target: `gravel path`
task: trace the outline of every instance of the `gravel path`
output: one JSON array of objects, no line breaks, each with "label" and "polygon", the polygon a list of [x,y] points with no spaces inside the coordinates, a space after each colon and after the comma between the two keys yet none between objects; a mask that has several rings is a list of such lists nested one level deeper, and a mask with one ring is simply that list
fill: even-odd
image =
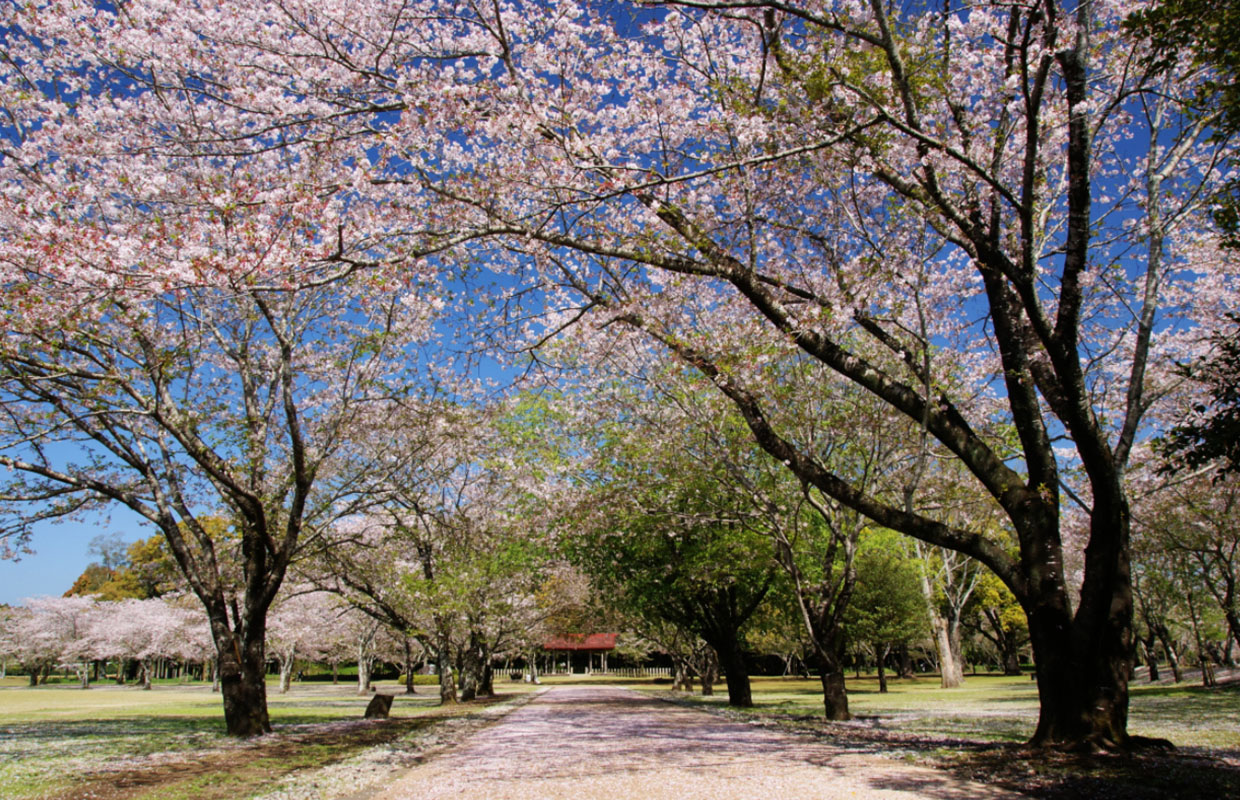
[{"label": "gravel path", "polygon": [[1012,793],[954,778],[943,772],[724,719],[708,713],[676,706],[616,687],[556,687],[468,739],[458,747],[403,774],[384,789],[367,796],[376,800],[430,800],[434,798],[523,798],[588,800],[592,798],[689,799],[746,799],[799,800],[813,798],[931,798],[945,800],[1019,797]]}]

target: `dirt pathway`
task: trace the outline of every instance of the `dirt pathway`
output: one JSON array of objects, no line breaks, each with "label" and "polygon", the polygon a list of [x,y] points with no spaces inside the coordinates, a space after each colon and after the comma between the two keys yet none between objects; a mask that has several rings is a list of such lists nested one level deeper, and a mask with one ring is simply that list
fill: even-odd
[{"label": "dirt pathway", "polygon": [[374,800],[429,800],[433,798],[572,799],[609,798],[737,800],[755,798],[798,800],[813,798],[932,798],[942,800],[1019,797],[1009,792],[960,780],[938,771],[760,727],[727,721],[709,713],[683,708],[616,687],[557,687],[462,743],[459,747],[405,773],[381,791],[366,794]]}]

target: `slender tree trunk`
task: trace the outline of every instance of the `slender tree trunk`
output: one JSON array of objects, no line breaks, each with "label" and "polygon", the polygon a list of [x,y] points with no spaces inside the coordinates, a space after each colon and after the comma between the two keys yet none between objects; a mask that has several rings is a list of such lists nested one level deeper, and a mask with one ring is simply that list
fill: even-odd
[{"label": "slender tree trunk", "polygon": [[459,689],[461,702],[468,702],[476,699],[479,674],[479,667],[474,647],[468,646],[461,651],[459,662],[460,682]]},{"label": "slender tree trunk", "polygon": [[915,674],[912,657],[907,643],[900,643],[896,650],[897,674],[899,678],[906,679],[911,679],[915,677]]},{"label": "slender tree trunk", "polygon": [[372,659],[368,653],[364,652],[363,647],[359,645],[359,651],[357,661],[358,672],[357,683],[357,695],[364,695],[369,693],[371,685],[371,677]]},{"label": "slender tree trunk", "polygon": [[412,656],[412,646],[408,636],[404,640],[405,670],[405,686],[407,694],[415,694],[415,667]]},{"label": "slender tree trunk", "polygon": [[875,647],[876,660],[877,664],[877,674],[879,685],[879,693],[888,693],[888,688],[885,665],[886,659],[890,651],[890,645],[885,643]]},{"label": "slender tree trunk", "polygon": [[441,629],[438,637],[436,657],[437,669],[439,679],[440,697],[441,705],[450,705],[458,702],[456,686],[452,670],[451,645],[446,631]]},{"label": "slender tree trunk", "polygon": [[279,692],[283,694],[288,692],[290,688],[290,681],[295,659],[292,656],[278,659],[279,667]]},{"label": "slender tree trunk", "polygon": [[[962,668],[957,657],[958,653],[953,651],[949,623],[934,601],[934,590],[930,582],[925,565],[924,560],[919,569],[920,585],[931,625],[940,672],[942,688],[955,688],[963,685],[964,680]],[[957,631],[957,642],[960,637]]]},{"label": "slender tree trunk", "polygon": [[1148,682],[1153,683],[1158,681],[1160,677],[1159,670],[1159,665],[1157,656],[1155,636],[1151,630],[1146,639],[1141,642],[1148,672]]},{"label": "slender tree trunk", "polygon": [[701,694],[705,697],[714,695],[714,685],[717,681],[719,676],[719,661],[717,653],[711,648],[703,655],[702,662],[702,668],[700,674],[702,689]]}]

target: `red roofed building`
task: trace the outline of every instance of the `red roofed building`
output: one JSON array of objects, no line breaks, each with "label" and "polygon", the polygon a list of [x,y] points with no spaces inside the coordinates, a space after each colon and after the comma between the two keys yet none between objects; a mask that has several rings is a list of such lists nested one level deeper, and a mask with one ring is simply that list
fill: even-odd
[{"label": "red roofed building", "polygon": [[565,634],[552,637],[544,642],[541,648],[551,654],[566,653],[568,673],[573,673],[573,654],[584,651],[587,655],[585,671],[587,674],[594,671],[595,653],[599,656],[599,671],[607,672],[607,653],[615,648],[618,634],[614,633],[594,633],[592,634]]}]

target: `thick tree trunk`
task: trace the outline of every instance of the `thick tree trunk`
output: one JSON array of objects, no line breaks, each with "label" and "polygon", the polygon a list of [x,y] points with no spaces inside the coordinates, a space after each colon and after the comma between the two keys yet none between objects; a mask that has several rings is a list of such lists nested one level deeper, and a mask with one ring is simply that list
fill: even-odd
[{"label": "thick tree trunk", "polygon": [[1040,606],[1027,610],[1035,662],[1041,714],[1031,743],[1040,746],[1082,748],[1126,749],[1130,744],[1127,732],[1128,683],[1133,657],[1131,642],[1131,595],[1122,587],[1116,587],[1110,612],[1083,606],[1074,622],[1067,612],[1066,596],[1061,592]]},{"label": "thick tree trunk", "polygon": [[713,641],[707,640],[718,656],[719,665],[723,672],[728,690],[728,704],[735,707],[753,707],[752,693],[748,671],[738,637],[735,630],[719,631],[717,636],[712,636]]},{"label": "thick tree trunk", "polygon": [[1016,676],[1021,674],[1020,653],[1020,643],[1015,631],[999,631],[1002,659],[1003,674],[1010,676]]},{"label": "thick tree trunk", "polygon": [[849,710],[845,684],[845,677],[841,667],[837,664],[829,667],[824,667],[821,673],[821,681],[823,693],[825,719],[829,721],[847,721],[853,719]]},{"label": "thick tree trunk", "polygon": [[[846,721],[851,719],[845,687],[843,648],[838,644],[839,634],[838,628],[833,626],[828,629],[817,628],[814,632],[816,636],[814,657],[818,660],[821,671],[820,676],[823,692],[824,714],[826,721]],[[860,678],[862,661],[861,654],[854,654],[854,665],[857,678]]]},{"label": "thick tree trunk", "polygon": [[485,697],[495,697],[494,684],[494,671],[488,655],[482,669],[478,689],[479,695]]},{"label": "thick tree trunk", "polygon": [[227,734],[237,737],[253,737],[271,732],[266,699],[264,631],[261,624],[251,626],[247,640],[243,642],[226,631],[225,641],[217,644],[219,654],[217,670],[223,702]]}]

